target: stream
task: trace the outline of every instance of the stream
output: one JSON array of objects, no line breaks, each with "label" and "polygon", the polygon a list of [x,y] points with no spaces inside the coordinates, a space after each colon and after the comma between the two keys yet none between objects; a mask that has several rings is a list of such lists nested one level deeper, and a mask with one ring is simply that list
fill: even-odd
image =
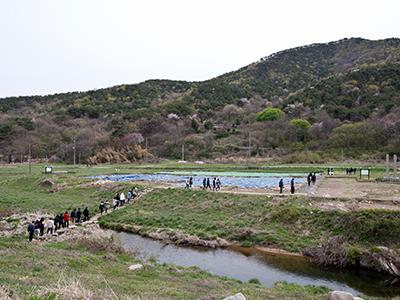
[{"label": "stream", "polygon": [[310,263],[307,258],[294,256],[267,254],[254,248],[234,247],[226,249],[214,249],[191,247],[182,247],[143,237],[132,233],[116,232],[125,250],[134,250],[138,257],[144,260],[155,258],[158,263],[164,263],[187,267],[194,266],[219,276],[225,276],[243,281],[256,278],[266,287],[273,287],[275,282],[284,281],[301,285],[322,285],[334,290],[348,291],[354,295],[364,294],[368,296],[385,297],[400,295],[400,282],[394,283],[394,278],[374,272],[364,270],[340,269],[320,267]]}]

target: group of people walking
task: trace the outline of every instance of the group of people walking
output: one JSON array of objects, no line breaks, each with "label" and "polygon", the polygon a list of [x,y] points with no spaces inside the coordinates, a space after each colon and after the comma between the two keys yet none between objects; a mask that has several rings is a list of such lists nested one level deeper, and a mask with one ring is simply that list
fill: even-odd
[{"label": "group of people walking", "polygon": [[311,182],[314,186],[316,182],[316,173],[314,173],[310,172],[307,177],[307,180],[308,186],[311,186]]},{"label": "group of people walking", "polygon": [[[211,179],[207,177],[203,178],[201,189],[206,190],[219,191],[221,188],[221,181],[219,177],[214,177]],[[193,187],[193,177],[188,177],[185,181],[185,189],[192,189]]]},{"label": "group of people walking", "polygon": [[63,213],[58,214],[54,217],[48,218],[46,221],[44,217],[31,222],[28,226],[29,241],[33,241],[32,240],[34,236],[44,236],[46,230],[47,230],[46,234],[51,235],[56,232],[62,228],[69,228],[70,224],[76,224],[88,221],[90,217],[89,216],[89,210],[86,206],[82,211],[81,208],[73,209],[69,214],[68,210]]},{"label": "group of people walking", "polygon": [[211,186],[211,182],[209,177],[203,179],[203,187],[201,187],[205,190],[210,189],[208,190],[219,191],[221,188],[221,182],[219,177],[213,177],[212,182],[212,188]]},{"label": "group of people walking", "polygon": [[[295,192],[295,180],[293,176],[290,181],[290,190],[291,194],[294,194]],[[284,186],[284,182],[283,178],[280,178],[278,185],[279,186],[280,194],[284,193],[283,192]]]},{"label": "group of people walking", "polygon": [[[112,209],[114,210],[118,207],[123,206],[127,203],[131,203],[131,201],[138,196],[138,189],[133,187],[127,192],[126,197],[124,192],[117,193],[114,197],[112,201]],[[101,214],[106,213],[107,213],[109,208],[110,208],[110,204],[107,200],[106,202],[102,201],[101,202],[99,206],[100,212]]]},{"label": "group of people walking", "polygon": [[193,185],[193,177],[190,177],[186,179],[185,182],[185,188],[188,189],[192,189]]},{"label": "group of people walking", "polygon": [[[307,177],[307,180],[308,186],[315,185],[317,178],[317,177],[316,173],[314,173],[310,172]],[[295,179],[293,176],[290,180],[290,193],[293,194],[295,193],[295,188],[296,190],[295,183]],[[281,177],[278,183],[279,190],[281,194],[283,193],[284,185],[284,179],[282,178]]]},{"label": "group of people walking", "polygon": [[355,175],[357,170],[356,168],[350,167],[351,168],[346,168],[345,171],[346,171],[346,175]]}]

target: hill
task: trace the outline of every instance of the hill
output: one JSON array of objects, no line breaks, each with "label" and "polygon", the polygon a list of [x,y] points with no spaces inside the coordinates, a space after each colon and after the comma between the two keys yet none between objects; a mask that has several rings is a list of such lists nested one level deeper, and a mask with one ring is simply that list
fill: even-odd
[{"label": "hill", "polygon": [[[97,90],[41,96],[15,97],[0,99],[0,143],[2,160],[23,160],[31,143],[34,157],[50,157],[54,160],[72,161],[74,144],[80,161],[103,162],[121,162],[152,157],[179,157],[181,145],[185,144],[188,158],[210,158],[247,155],[281,157],[290,161],[315,161],[342,156],[380,156],[382,151],[394,152],[400,149],[399,131],[400,39],[389,39],[374,41],[357,38],[352,38],[324,44],[315,44],[281,51],[240,69],[202,82],[194,82],[163,80],[151,80],[131,85],[123,85]],[[265,120],[266,110],[261,118],[259,113],[272,107],[282,111],[278,118]],[[251,146],[248,150],[249,139]]]}]

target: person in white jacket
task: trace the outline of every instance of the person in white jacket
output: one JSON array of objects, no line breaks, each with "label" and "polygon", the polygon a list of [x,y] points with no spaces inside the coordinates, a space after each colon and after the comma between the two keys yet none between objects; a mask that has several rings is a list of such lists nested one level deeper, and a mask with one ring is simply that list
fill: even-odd
[{"label": "person in white jacket", "polygon": [[46,224],[47,226],[47,234],[53,234],[54,226],[54,221],[51,217],[47,222]]},{"label": "person in white jacket", "polygon": [[125,196],[123,192],[121,192],[120,197],[121,206],[122,205],[126,204],[125,203]]}]

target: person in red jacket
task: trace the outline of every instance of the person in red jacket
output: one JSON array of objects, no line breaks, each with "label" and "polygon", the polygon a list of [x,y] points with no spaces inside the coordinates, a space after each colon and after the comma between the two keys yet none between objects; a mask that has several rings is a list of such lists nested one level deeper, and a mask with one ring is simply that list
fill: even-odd
[{"label": "person in red jacket", "polygon": [[69,228],[69,217],[70,219],[68,212],[69,211],[65,211],[63,218],[65,226],[65,227]]}]

